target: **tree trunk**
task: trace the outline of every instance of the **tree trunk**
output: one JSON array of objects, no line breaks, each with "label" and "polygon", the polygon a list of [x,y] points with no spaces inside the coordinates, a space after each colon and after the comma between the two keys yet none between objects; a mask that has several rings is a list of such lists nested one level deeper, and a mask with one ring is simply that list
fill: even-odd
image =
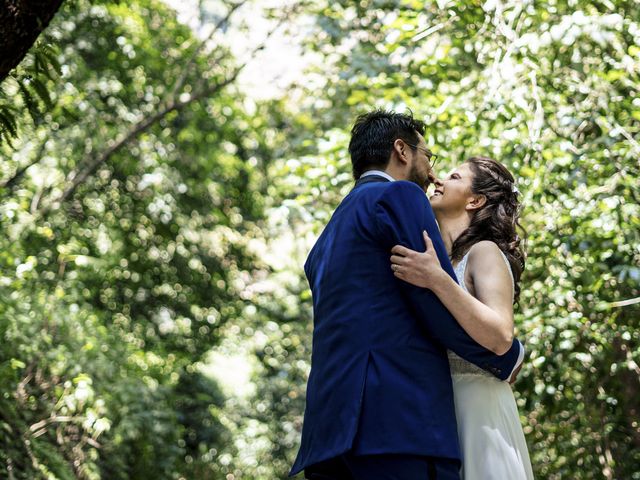
[{"label": "tree trunk", "polygon": [[0,82],[20,63],[41,32],[45,29],[59,8],[63,0],[0,0]]}]

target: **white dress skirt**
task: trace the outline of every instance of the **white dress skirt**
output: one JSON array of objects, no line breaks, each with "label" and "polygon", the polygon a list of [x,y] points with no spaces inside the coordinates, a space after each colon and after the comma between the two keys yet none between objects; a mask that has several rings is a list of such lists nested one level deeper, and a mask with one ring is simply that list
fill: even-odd
[{"label": "white dress skirt", "polygon": [[[534,480],[527,447],[513,393],[508,382],[502,381],[450,351],[448,352],[453,384],[455,407],[462,458],[461,479],[466,480]],[[466,255],[454,270],[462,288],[467,291],[464,281],[464,276],[467,260]],[[503,256],[508,266],[508,260]]]}]

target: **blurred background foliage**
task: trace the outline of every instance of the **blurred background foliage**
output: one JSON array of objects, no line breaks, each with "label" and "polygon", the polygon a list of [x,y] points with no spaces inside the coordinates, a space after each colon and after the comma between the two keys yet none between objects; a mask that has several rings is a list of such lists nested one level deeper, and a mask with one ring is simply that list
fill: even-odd
[{"label": "blurred background foliage", "polygon": [[[515,322],[529,354],[515,389],[537,479],[640,479],[640,164],[640,5],[633,1],[508,1],[322,0],[293,3],[194,1],[195,24],[181,21],[171,5],[157,0],[131,2],[68,0],[21,64],[0,85],[0,415],[0,477],[12,479],[241,479],[285,478],[299,441],[312,328],[310,297],[301,269],[307,251],[352,183],[347,148],[350,125],[357,114],[378,107],[412,111],[428,123],[427,141],[441,157],[440,174],[474,154],[490,155],[506,164],[517,177],[524,205],[528,258]],[[293,80],[270,95],[255,95],[242,72],[252,71],[253,83],[266,90],[277,82],[262,73],[270,59],[260,54],[275,30],[289,34],[297,46],[275,52],[304,67]],[[259,29],[264,36],[238,49],[238,38],[249,38]]]}]

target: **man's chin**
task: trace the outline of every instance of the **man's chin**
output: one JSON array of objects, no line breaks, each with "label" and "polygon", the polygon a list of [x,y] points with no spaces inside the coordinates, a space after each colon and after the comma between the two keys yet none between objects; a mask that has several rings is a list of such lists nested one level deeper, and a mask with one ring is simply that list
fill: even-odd
[{"label": "man's chin", "polygon": [[408,180],[417,185],[426,193],[428,188],[432,182],[429,176],[424,177],[415,170],[411,170]]},{"label": "man's chin", "polygon": [[424,190],[423,184],[418,180],[414,178],[409,178],[405,180],[415,184],[416,185],[420,188]]},{"label": "man's chin", "polygon": [[426,194],[428,188],[431,184],[431,183],[427,178],[426,182],[425,180],[415,177],[409,179],[411,182],[419,186],[425,193]]}]

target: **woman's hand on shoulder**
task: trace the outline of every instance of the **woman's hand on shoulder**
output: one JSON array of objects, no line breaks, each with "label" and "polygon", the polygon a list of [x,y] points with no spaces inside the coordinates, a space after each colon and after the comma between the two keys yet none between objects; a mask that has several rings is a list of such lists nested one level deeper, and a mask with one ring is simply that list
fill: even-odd
[{"label": "woman's hand on shoulder", "polygon": [[391,268],[395,276],[400,279],[416,286],[433,290],[433,287],[438,284],[446,273],[442,268],[434,248],[433,244],[426,231],[423,231],[426,249],[423,253],[408,248],[401,245],[397,245],[392,248],[391,264]]}]

